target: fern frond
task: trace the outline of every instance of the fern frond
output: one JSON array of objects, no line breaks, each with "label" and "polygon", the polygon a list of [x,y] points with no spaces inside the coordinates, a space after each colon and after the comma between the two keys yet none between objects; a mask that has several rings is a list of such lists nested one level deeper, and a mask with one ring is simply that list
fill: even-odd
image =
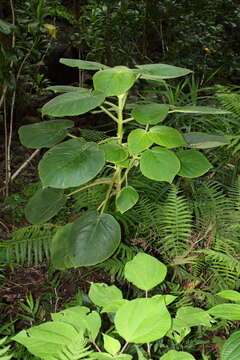
[{"label": "fern frond", "polygon": [[217,98],[219,101],[222,107],[227,110],[232,112],[231,116],[237,120],[240,121],[240,94],[238,93],[219,93],[218,95],[217,93]]},{"label": "fern frond", "polygon": [[108,185],[104,184],[100,184],[86,189],[85,189],[75,194],[73,201],[74,203],[73,205],[76,212],[80,212],[82,209],[86,209],[90,211],[93,211],[97,209],[100,204],[101,204],[105,197],[108,186]]},{"label": "fern frond", "polygon": [[1,262],[6,263],[11,263],[13,262],[21,265],[25,263],[30,264],[34,263],[36,265],[42,262],[43,258],[49,259],[50,255],[50,243],[52,238],[54,234],[57,230],[58,226],[51,224],[46,224],[44,225],[34,225],[21,228],[11,233],[11,237],[8,241],[0,242],[0,258]]},{"label": "fern frond", "polygon": [[132,246],[129,246],[123,243],[122,242],[114,255],[114,256],[106,260],[102,263],[96,265],[95,268],[100,268],[102,269],[119,280],[119,279],[123,279],[124,275],[124,268],[126,263],[131,260],[136,255],[138,251],[136,247]]},{"label": "fern frond", "polygon": [[81,136],[86,140],[89,141],[98,142],[106,139],[108,136],[107,132],[103,131],[101,131],[93,129],[79,129],[80,131]]},{"label": "fern frond", "polygon": [[9,360],[13,358],[13,355],[9,354],[10,346],[8,345],[4,345],[7,339],[7,337],[3,337],[5,338],[0,339],[0,360]]},{"label": "fern frond", "polygon": [[160,238],[158,242],[158,250],[162,253],[169,259],[172,259],[182,254],[189,247],[191,230],[192,226],[192,216],[186,199],[181,195],[179,195],[179,189],[174,185],[172,185],[168,194],[166,200],[163,205],[158,205],[154,214],[157,219],[158,217],[158,234]]},{"label": "fern frond", "polygon": [[240,212],[240,176],[238,176],[236,181],[229,187],[229,192],[228,190],[229,197],[232,203],[234,209]]},{"label": "fern frond", "polygon": [[61,354],[61,360],[77,360],[90,358],[90,356],[92,353],[92,351],[89,351],[89,346],[85,346],[87,345],[87,341],[84,339],[82,334],[80,332],[79,336],[76,337],[71,345],[67,346],[64,348]]}]

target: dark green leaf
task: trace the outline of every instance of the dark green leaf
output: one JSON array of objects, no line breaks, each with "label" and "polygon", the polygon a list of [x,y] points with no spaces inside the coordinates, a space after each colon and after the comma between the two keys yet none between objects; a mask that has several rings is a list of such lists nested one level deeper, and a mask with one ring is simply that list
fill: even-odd
[{"label": "dark green leaf", "polygon": [[53,91],[57,93],[58,93],[74,92],[75,91],[83,93],[85,92],[88,93],[89,91],[89,89],[79,87],[75,86],[65,85],[56,85],[54,86],[50,86],[45,89],[46,90]]},{"label": "dark green leaf", "polygon": [[66,137],[68,133],[68,128],[74,127],[74,122],[70,120],[62,120],[58,120],[44,121],[39,123],[28,125],[21,126],[19,129],[19,135],[21,143],[26,147],[31,148],[39,148],[50,147],[58,143]]},{"label": "dark green leaf", "polygon": [[179,172],[178,171],[178,175],[189,178],[195,178],[201,176],[207,172],[212,168],[211,164],[205,156],[200,152],[196,150],[180,150],[176,153],[179,159],[181,164],[181,168]]},{"label": "dark green leaf", "polygon": [[192,72],[191,70],[184,68],[177,67],[170,65],[164,64],[158,63],[160,64],[154,64],[136,65],[136,66],[139,70],[140,75],[141,73],[141,78],[151,80],[176,78],[182,76],[184,76]]},{"label": "dark green leaf", "polygon": [[58,117],[65,116],[73,116],[83,114],[93,109],[102,104],[105,98],[104,94],[100,92],[95,91],[81,92],[73,91],[75,92],[70,92],[59,95],[44,105],[42,109],[42,114],[52,116]]},{"label": "dark green leaf", "polygon": [[183,135],[187,143],[187,146],[193,148],[205,149],[206,148],[213,148],[218,146],[222,146],[228,144],[229,144],[229,140],[224,137],[225,136],[214,135],[198,132],[190,132],[192,133],[185,134]]},{"label": "dark green leaf", "polygon": [[142,129],[134,129],[136,130],[132,130],[128,136],[128,140],[127,138],[128,144],[128,149],[130,154],[137,154],[150,147],[153,143],[153,142],[149,136],[149,133],[146,131]]},{"label": "dark green leaf", "polygon": [[76,67],[82,70],[99,70],[101,69],[108,68],[107,66],[97,62],[87,61],[81,60],[79,59],[61,58],[59,62],[70,67]]},{"label": "dark green leaf", "polygon": [[99,148],[97,144],[80,139],[72,139],[55,146],[45,153],[39,164],[39,175],[44,186],[49,186],[62,189],[81,185],[86,183],[95,177],[102,169],[105,163],[103,150]]},{"label": "dark green leaf", "polygon": [[66,204],[67,198],[64,194],[64,191],[60,189],[45,188],[43,189],[39,189],[29,201],[25,208],[25,214],[26,218],[30,223],[35,224],[41,224],[46,222],[58,213],[61,208]]},{"label": "dark green leaf", "polygon": [[107,143],[100,145],[100,148],[104,150],[105,156],[106,161],[117,163],[126,160],[128,156],[128,151],[120,145],[118,144]]},{"label": "dark green leaf", "polygon": [[122,213],[123,213],[132,208],[137,202],[139,198],[139,194],[138,193],[134,188],[130,186],[126,186],[126,187],[121,189],[120,193],[117,195],[116,200],[116,208]]}]

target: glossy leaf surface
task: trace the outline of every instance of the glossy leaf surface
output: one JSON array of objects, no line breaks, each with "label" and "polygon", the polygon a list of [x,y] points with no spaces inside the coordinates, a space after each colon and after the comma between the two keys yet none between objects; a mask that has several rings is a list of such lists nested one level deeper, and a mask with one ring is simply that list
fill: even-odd
[{"label": "glossy leaf surface", "polygon": [[100,92],[94,91],[88,91],[79,92],[75,91],[73,92],[68,92],[57,96],[44,105],[42,109],[42,115],[46,115],[58,117],[65,116],[73,116],[83,114],[93,109],[102,104],[105,98],[104,94]]},{"label": "glossy leaf surface", "polygon": [[39,172],[40,178],[44,186],[50,186],[56,188],[66,188],[78,186],[86,183],[95,177],[101,170],[105,164],[104,153],[102,149],[100,149],[98,145],[92,142],[87,142],[82,139],[72,139],[55,146],[45,153],[39,164]]},{"label": "glossy leaf surface", "polygon": [[188,69],[160,63],[158,64],[154,64],[136,65],[136,66],[139,70],[140,75],[141,73],[141,78],[146,79],[152,80],[156,79],[166,79],[175,78],[187,75],[187,74],[192,73],[192,71]]},{"label": "glossy leaf surface", "polygon": [[81,60],[79,59],[61,58],[59,62],[70,67],[76,67],[82,70],[98,70],[102,69],[107,68],[107,66],[97,62]]},{"label": "glossy leaf surface", "polygon": [[137,154],[150,147],[153,143],[154,142],[150,139],[149,134],[148,132],[142,129],[134,129],[136,130],[132,130],[128,136],[128,140],[127,138],[128,144],[128,149],[130,154]]},{"label": "glossy leaf surface", "polygon": [[19,129],[19,137],[22,144],[23,145],[28,148],[36,148],[34,149],[40,148],[49,147],[53,146],[61,141],[66,137],[68,133],[68,129],[74,126],[74,122],[70,120],[53,120],[49,121],[44,121],[39,123],[28,125],[21,126]]},{"label": "glossy leaf surface", "polygon": [[106,161],[117,163],[123,161],[128,158],[128,153],[127,149],[123,148],[121,145],[117,144],[110,143],[106,143],[101,145],[100,144],[100,148],[104,150],[105,156]]}]

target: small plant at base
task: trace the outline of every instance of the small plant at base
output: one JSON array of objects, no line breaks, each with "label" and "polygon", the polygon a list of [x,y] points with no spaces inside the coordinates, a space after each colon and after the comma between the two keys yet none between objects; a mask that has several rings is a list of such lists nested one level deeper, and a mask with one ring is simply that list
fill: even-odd
[{"label": "small plant at base", "polygon": [[[132,168],[139,167],[144,176],[155,181],[163,181],[171,183],[177,175],[190,178],[196,178],[206,173],[212,166],[204,154],[197,150],[229,144],[225,137],[199,133],[182,134],[175,128],[159,124],[171,113],[223,114],[227,111],[205,107],[186,106],[180,107],[156,103],[138,103],[127,117],[125,108],[128,92],[139,79],[158,80],[180,77],[189,74],[190,70],[162,64],[137,65],[135,70],[123,66],[109,67],[99,63],[70,59],[60,59],[61,63],[84,70],[97,70],[93,77],[94,90],[70,86],[52,86],[47,89],[62,93],[43,106],[42,114],[56,117],[71,116],[84,114],[98,107],[116,123],[117,129],[116,136],[105,139],[99,143],[89,142],[68,132],[74,125],[73,121],[64,119],[45,121],[37,124],[22,126],[19,131],[21,143],[28,148],[50,148],[44,155],[39,164],[39,171],[42,187],[30,200],[25,209],[25,214],[28,221],[34,224],[44,223],[57,214],[68,198],[78,192],[100,184],[107,184],[106,196],[96,211],[85,213],[72,223],[65,225],[54,236],[51,247],[51,254],[53,266],[58,269],[94,265],[102,262],[112,255],[119,245],[121,236],[120,226],[114,217],[107,213],[109,203],[115,197],[116,210],[124,213],[137,203],[139,196],[135,188],[128,185],[128,175]],[[129,132],[126,139],[125,126],[130,122],[135,122],[139,127]],[[107,163],[112,171],[111,175],[99,177]],[[77,189],[65,195],[63,190],[75,187]],[[117,102],[108,101],[107,97],[116,98]],[[68,135],[71,139],[61,143]]]},{"label": "small plant at base", "polygon": [[[12,339],[27,347],[31,353],[45,360],[61,359],[76,360],[84,357],[97,360],[109,360],[113,359],[124,360],[131,360],[132,356],[126,352],[129,343],[135,344],[140,355],[144,349],[144,344],[146,345],[149,358],[151,358],[151,348],[150,343],[167,336],[174,339],[178,343],[191,331],[191,327],[202,325],[211,327],[211,316],[205,311],[199,308],[185,307],[178,309],[176,316],[172,319],[167,307],[176,297],[172,295],[155,295],[149,298],[149,292],[155,287],[164,281],[167,271],[166,266],[154,257],[141,252],[125,265],[125,278],[144,292],[144,297],[128,300],[124,299],[121,290],[114,285],[110,286],[100,283],[91,284],[89,292],[89,298],[97,307],[98,311],[82,306],[71,307],[58,313],[52,314],[52,321],[22,331]],[[192,360],[196,359],[190,354],[183,351],[169,350],[165,349],[160,359],[165,360],[177,359]],[[108,324],[110,329],[101,335],[100,331],[102,320],[100,314],[109,314],[109,319],[113,318],[111,314],[115,313],[114,320]],[[121,338],[125,340],[124,344]]]}]

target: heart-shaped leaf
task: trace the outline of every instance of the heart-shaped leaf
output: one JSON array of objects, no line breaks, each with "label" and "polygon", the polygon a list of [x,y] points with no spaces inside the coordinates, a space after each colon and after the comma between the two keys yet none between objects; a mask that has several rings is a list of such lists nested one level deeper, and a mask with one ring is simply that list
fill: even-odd
[{"label": "heart-shaped leaf", "polygon": [[132,117],[139,123],[143,125],[148,125],[146,124],[155,125],[161,122],[166,118],[168,114],[169,106],[165,104],[149,103],[151,104],[141,104],[134,108],[131,113]]},{"label": "heart-shaped leaf", "polygon": [[74,127],[74,122],[70,120],[52,120],[50,121],[44,121],[39,123],[28,125],[21,126],[19,129],[19,134],[20,140],[23,145],[28,148],[39,148],[50,147],[58,143],[66,137],[68,133],[68,128]]},{"label": "heart-shaped leaf", "polygon": [[62,189],[81,185],[91,180],[100,172],[103,167],[105,162],[104,157],[104,153],[102,149],[100,149],[98,145],[92,142],[87,142],[82,139],[73,139],[55,146],[45,153],[39,164],[39,175],[44,186],[50,186],[56,188],[62,188]]},{"label": "heart-shaped leaf", "polygon": [[42,115],[46,115],[58,117],[65,116],[73,116],[83,114],[93,109],[102,104],[105,98],[104,94],[100,92],[94,91],[89,91],[79,92],[75,91],[73,92],[69,92],[59,95],[44,105],[42,109]]},{"label": "heart-shaped leaf", "polygon": [[127,342],[134,343],[145,343],[154,341],[159,339],[163,337],[171,327],[171,318],[163,300],[160,304],[154,300],[150,298],[138,298],[128,302],[120,307],[117,312],[114,320],[116,328],[120,336],[124,338]]},{"label": "heart-shaped leaf", "polygon": [[175,129],[171,127],[165,126],[155,126],[150,129],[149,133],[149,137],[151,138],[153,142],[159,145],[169,148],[174,148],[182,146],[186,144],[186,143],[183,137],[180,132],[179,132]]},{"label": "heart-shaped leaf", "polygon": [[201,176],[207,172],[212,168],[211,164],[208,160],[201,152],[194,150],[181,150],[177,152],[177,155],[179,159],[181,164],[181,168],[178,174],[178,175],[189,178],[195,178]]},{"label": "heart-shaped leaf", "polygon": [[126,93],[133,85],[135,83],[136,77],[133,71],[127,67],[121,66],[116,66],[118,67],[111,68],[95,73],[93,77],[93,82],[95,90],[99,91],[105,94],[105,96],[117,96]]},{"label": "heart-shaped leaf", "polygon": [[154,147],[150,150],[146,150],[142,155],[140,161],[140,169],[143,175],[153,180],[160,181],[165,181],[171,183],[176,175],[180,169],[180,162],[178,158],[175,153],[170,150],[159,147]]},{"label": "heart-shaped leaf", "polygon": [[105,143],[105,144],[100,145],[100,148],[104,150],[106,162],[107,161],[114,163],[118,163],[127,159],[128,155],[128,151],[120,145],[118,144],[109,143]]},{"label": "heart-shaped leaf", "polygon": [[123,188],[117,196],[116,199],[116,208],[122,213],[123,213],[132,208],[137,202],[139,198],[139,194],[138,193],[133,187],[129,186]]},{"label": "heart-shaped leaf", "polygon": [[149,136],[148,132],[142,129],[136,129],[132,131],[129,133],[127,141],[128,141],[128,149],[130,154],[137,154],[150,147],[153,143],[153,142]]},{"label": "heart-shaped leaf", "polygon": [[218,146],[222,146],[228,144],[229,144],[229,140],[222,136],[207,134],[199,132],[190,132],[192,133],[184,134],[184,137],[186,141],[188,147],[195,148],[203,149],[208,148],[213,148]]},{"label": "heart-shaped leaf", "polygon": [[41,224],[46,222],[58,213],[58,212],[65,204],[68,198],[64,195],[64,191],[60,189],[45,188],[43,189],[39,189],[29,201],[25,208],[25,214],[26,218],[30,223],[35,224]]},{"label": "heart-shaped leaf", "polygon": [[120,243],[121,233],[120,226],[113,216],[106,214],[99,214],[94,212],[90,212],[83,215],[73,223],[65,226],[53,237],[51,250],[53,266],[59,269],[83,266],[90,266],[102,262],[112,255]]},{"label": "heart-shaped leaf", "polygon": [[60,63],[61,63],[70,67],[76,67],[82,70],[98,70],[106,68],[108,68],[107,66],[97,62],[87,61],[82,60],[78,59],[62,58],[60,59]]},{"label": "heart-shaped leaf", "polygon": [[146,291],[150,290],[159,284],[165,279],[167,272],[167,267],[162,263],[154,257],[144,253],[138,253],[134,258],[125,265],[124,273],[127,280],[132,283],[139,288]]},{"label": "heart-shaped leaf", "polygon": [[154,64],[136,65],[136,67],[140,70],[138,70],[141,75],[141,78],[146,79],[152,80],[176,78],[179,77],[184,76],[192,72],[191,70],[170,65],[160,63],[158,64]]}]

